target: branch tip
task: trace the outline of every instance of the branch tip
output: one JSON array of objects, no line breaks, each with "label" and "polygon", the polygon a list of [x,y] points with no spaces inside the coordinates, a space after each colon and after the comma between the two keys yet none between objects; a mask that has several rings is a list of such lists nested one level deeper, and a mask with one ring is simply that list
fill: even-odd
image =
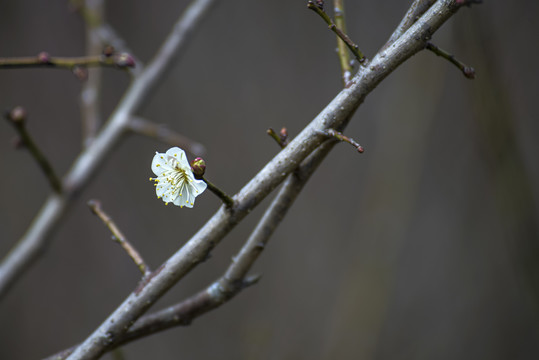
[{"label": "branch tip", "polygon": [[426,49],[429,50],[436,55],[441,57],[445,59],[457,67],[463,74],[466,78],[471,79],[475,79],[475,69],[472,67],[466,65],[457,59],[456,60],[455,56],[442,49],[430,42],[427,42],[425,46]]},{"label": "branch tip", "polygon": [[328,137],[336,139],[342,142],[344,142],[348,143],[354,147],[359,153],[363,153],[364,151],[364,147],[358,143],[353,139],[347,136],[346,136],[340,132],[333,129],[329,129],[325,131],[319,131],[319,133]]}]

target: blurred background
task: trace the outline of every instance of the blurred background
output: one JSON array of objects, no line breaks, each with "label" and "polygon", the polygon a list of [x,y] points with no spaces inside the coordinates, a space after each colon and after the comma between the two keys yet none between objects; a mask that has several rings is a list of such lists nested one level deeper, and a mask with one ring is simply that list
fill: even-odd
[{"label": "blurred background", "polygon": [[[469,80],[447,62],[427,52],[416,55],[380,84],[356,113],[345,133],[359,141],[367,150],[361,156],[347,144],[338,145],[309,182],[252,271],[263,275],[260,282],[217,310],[198,318],[188,327],[176,328],[124,346],[124,359],[535,359],[539,357],[539,248],[537,203],[539,199],[539,129],[537,100],[539,71],[536,65],[539,4],[522,0],[508,2],[485,1],[482,5],[462,9],[437,32],[432,41],[476,69],[477,79]],[[335,38],[320,18],[306,8],[306,1],[238,1],[221,3],[212,10],[188,48],[139,115],[166,125],[206,145],[207,177],[231,194],[237,192],[279,149],[264,131],[285,126],[294,136],[342,89],[339,65],[335,52]],[[129,135],[117,147],[73,205],[38,262],[18,282],[0,303],[0,359],[38,359],[84,340],[139,282],[139,270],[110,238],[110,233],[85,205],[89,199],[97,199],[154,269],[176,250],[218,209],[220,202],[209,192],[199,197],[193,210],[163,205],[148,180],[153,153],[169,147],[149,138]],[[60,175],[65,173],[81,148],[80,81],[68,71],[48,69],[0,70],[0,107],[5,110],[20,104],[28,110],[28,129]],[[85,52],[84,21],[63,1],[0,1],[0,57],[29,56],[45,51],[57,56],[79,56]],[[30,224],[51,189],[28,152],[13,149],[14,129],[2,120],[0,132],[0,253],[2,258]],[[148,62],[188,1],[107,1],[106,18],[141,60]],[[412,1],[346,1],[348,32],[370,58],[386,41]],[[262,214],[268,199],[221,242],[210,258],[164,296],[154,310],[179,301],[201,289],[221,275]],[[127,73],[107,68],[103,72],[102,117],[108,117],[130,82]]]}]

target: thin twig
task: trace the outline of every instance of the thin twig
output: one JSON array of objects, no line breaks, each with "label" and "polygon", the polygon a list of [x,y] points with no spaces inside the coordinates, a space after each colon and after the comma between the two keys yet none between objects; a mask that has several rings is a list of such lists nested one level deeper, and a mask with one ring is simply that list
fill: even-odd
[{"label": "thin twig", "polygon": [[457,59],[456,60],[455,56],[440,48],[430,42],[427,41],[426,48],[435,54],[447,60],[457,67],[463,74],[466,78],[471,79],[475,79],[475,69],[472,67],[466,65]]},{"label": "thin twig", "polygon": [[153,138],[171,146],[177,146],[195,155],[204,155],[206,151],[205,147],[200,143],[186,137],[170,129],[167,125],[157,124],[137,116],[133,116],[128,124],[128,129],[134,133]]},{"label": "thin twig", "polygon": [[351,145],[360,153],[364,153],[364,147],[362,146],[353,139],[347,136],[346,136],[340,132],[333,129],[329,129],[325,131],[320,132],[323,134],[329,137],[331,137],[343,142],[349,143]]},{"label": "thin twig", "polygon": [[138,251],[136,250],[124,235],[113,221],[109,215],[108,215],[102,210],[100,201],[95,200],[89,200],[88,205],[94,214],[99,217],[102,221],[107,227],[113,235],[113,240],[119,243],[119,244],[125,251],[139,269],[143,276],[147,276],[151,272],[149,268]]},{"label": "thin twig", "polygon": [[365,57],[359,48],[359,46],[354,43],[342,30],[337,27],[326,13],[318,6],[312,1],[308,1],[307,7],[317,13],[327,24],[329,29],[331,30],[344,42],[360,63],[363,63],[366,59]]},{"label": "thin twig", "polygon": [[6,256],[0,264],[0,299],[4,296],[10,287],[20,275],[32,265],[48,242],[51,233],[65,214],[67,207],[72,201],[74,197],[87,183],[124,133],[127,128],[132,115],[138,111],[154,90],[185,48],[193,32],[217,0],[194,0],[182,14],[155,56],[142,73],[133,82],[93,143],[78,156],[71,169],[66,176],[63,196],[51,195],[47,200],[26,232]]},{"label": "thin twig", "polygon": [[61,182],[55,172],[50,163],[46,157],[36,144],[26,128],[25,121],[26,123],[26,111],[21,107],[16,107],[8,113],[6,115],[7,120],[12,124],[19,135],[23,145],[29,150],[48,180],[52,188],[56,193],[61,194],[62,192],[62,187]]},{"label": "thin twig", "polygon": [[342,129],[346,126],[356,109],[369,93],[390,73],[407,59],[425,47],[425,39],[431,36],[458,8],[453,1],[439,1],[428,10],[405,34],[396,44],[374,58],[368,67],[363,67],[351,82],[351,86],[342,90],[326,108],[299,134],[283,149],[235,195],[234,211],[228,211],[222,206],[206,223],[200,230],[163,264],[149,276],[149,280],[140,286],[123,301],[116,309],[71,355],[68,359],[73,360],[97,358],[103,354],[109,344],[127,332],[133,322],[143,314],[162,296],[197,265],[206,259],[211,250],[249,213],[311,153],[322,144],[326,138],[317,131],[331,128]]},{"label": "thin twig", "polygon": [[[341,39],[337,36],[337,49],[341,67],[342,73],[343,82],[346,87],[351,79],[353,69],[352,68],[349,53],[347,50],[347,44]],[[347,32],[346,27],[344,7],[344,0],[334,0],[335,18],[335,25],[345,33]]]},{"label": "thin twig", "polygon": [[289,141],[287,129],[284,126],[280,131],[278,135],[273,128],[269,128],[266,132],[269,136],[273,138],[281,148],[283,148],[287,145]]},{"label": "thin twig", "polygon": [[50,68],[67,69],[72,70],[78,67],[110,67],[123,69],[135,66],[135,63],[131,55],[124,53],[120,53],[109,56],[100,55],[94,56],[72,57],[51,57],[47,52],[41,52],[38,56],[30,57],[8,58],[0,58],[0,69],[21,68],[36,68],[43,67]]}]

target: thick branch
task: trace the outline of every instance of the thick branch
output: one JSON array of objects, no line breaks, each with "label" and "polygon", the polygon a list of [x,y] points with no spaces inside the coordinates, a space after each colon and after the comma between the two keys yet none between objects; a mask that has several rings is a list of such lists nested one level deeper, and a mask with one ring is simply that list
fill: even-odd
[{"label": "thick branch", "polygon": [[400,23],[384,46],[384,49],[392,44],[412,26],[417,20],[422,15],[437,1],[435,0],[414,0],[414,1],[403,18]]},{"label": "thick branch", "polygon": [[216,0],[195,0],[186,10],[179,19],[157,54],[141,75],[133,82],[106,125],[101,131],[92,144],[79,155],[64,180],[64,196],[51,195],[45,203],[27,231],[2,262],[0,266],[0,299],[5,293],[14,282],[37,258],[46,245],[49,237],[63,215],[74,196],[85,186],[104,159],[125,131],[132,115],[139,110],[162,78],[185,48],[191,34]]},{"label": "thick branch", "polygon": [[[196,318],[208,312],[217,308],[234,297],[245,288],[253,284],[259,277],[248,278],[247,274],[267,244],[276,228],[280,223],[306,183],[335,143],[328,141],[321,146],[305,159],[297,170],[290,174],[259,222],[226,271],[225,274],[205,289],[177,304],[144,316],[139,319],[128,332],[121,336],[104,351],[109,351],[117,347],[146,336],[178,326],[188,325]],[[65,359],[75,348],[71,347],[44,360],[58,360]]]},{"label": "thick branch", "polygon": [[100,357],[107,347],[121,337],[140,316],[178,281],[186,275],[192,268],[205,259],[211,250],[222,240],[224,236],[297,167],[298,164],[323,142],[324,136],[318,133],[333,128],[340,130],[345,127],[352,115],[363,100],[382,80],[405,60],[425,47],[426,40],[458,9],[454,1],[439,0],[404,34],[389,48],[379,53],[367,67],[361,68],[359,72],[352,80],[349,88],[345,89],[293,140],[276,156],[234,197],[235,205],[231,210],[225,210],[223,205],[212,218],[180,249],[174,254],[152,274],[147,282],[133,291],[117,309],[73,353],[68,359],[92,359]]}]

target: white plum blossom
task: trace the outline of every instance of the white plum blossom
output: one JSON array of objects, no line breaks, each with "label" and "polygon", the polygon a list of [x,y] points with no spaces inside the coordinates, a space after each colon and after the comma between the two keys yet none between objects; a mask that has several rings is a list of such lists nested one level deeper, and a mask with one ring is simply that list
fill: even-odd
[{"label": "white plum blossom", "polygon": [[155,182],[157,197],[162,199],[167,204],[170,202],[181,207],[185,206],[190,208],[194,207],[195,197],[199,195],[206,189],[207,185],[203,180],[197,180],[194,176],[184,150],[174,146],[165,153],[160,153],[156,152],[152,162],[151,168],[153,172],[157,177],[149,179]]}]

